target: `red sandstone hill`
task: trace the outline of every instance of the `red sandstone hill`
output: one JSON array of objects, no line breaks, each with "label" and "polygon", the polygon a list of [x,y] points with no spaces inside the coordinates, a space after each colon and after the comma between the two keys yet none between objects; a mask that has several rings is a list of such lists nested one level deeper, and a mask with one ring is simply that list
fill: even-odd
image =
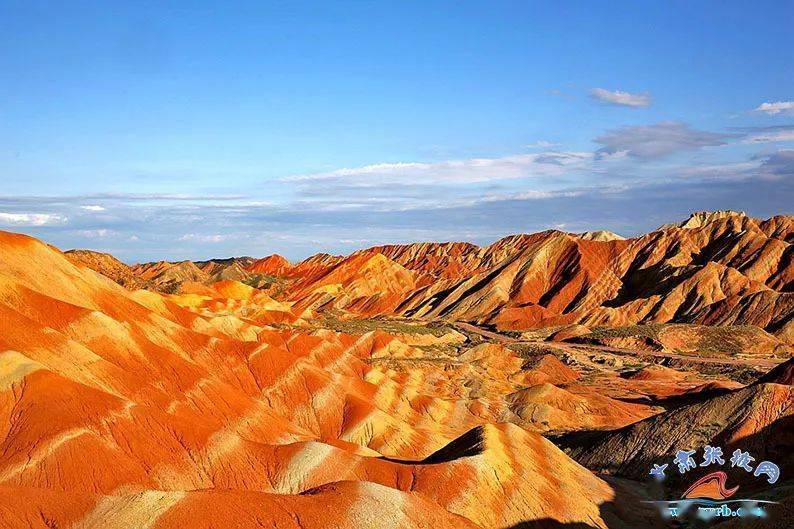
[{"label": "red sandstone hill", "polygon": [[794,309],[794,268],[788,230],[780,220],[760,222],[740,214],[731,214],[691,227],[672,227],[634,239],[606,241],[589,241],[562,234],[549,234],[519,246],[519,250],[492,267],[452,284],[436,284],[412,295],[398,308],[399,312],[418,316],[460,319],[510,328],[571,323],[590,325],[625,325],[639,323],[683,322],[713,324],[749,324],[759,326],[789,341],[793,340],[792,313]]},{"label": "red sandstone hill", "polygon": [[255,260],[246,266],[246,269],[252,272],[268,275],[274,275],[279,276],[286,275],[292,266],[287,259],[277,253],[263,258]]},{"label": "red sandstone hill", "polygon": [[[484,248],[458,243],[425,243],[376,247],[350,256],[377,253],[411,273],[415,288],[406,290],[404,278],[396,290],[388,273],[380,280],[386,290],[403,291],[403,300],[394,308],[388,303],[369,303],[360,299],[354,304],[340,303],[351,311],[365,314],[390,313],[423,318],[442,318],[467,321],[509,329],[577,323],[593,326],[678,322],[717,325],[755,325],[790,343],[794,340],[794,267],[790,242],[794,228],[791,216],[780,216],[761,222],[739,213],[725,212],[718,214],[695,214],[687,221],[637,238],[583,237],[554,231],[508,237]],[[301,287],[288,295],[296,301],[312,290],[311,284],[324,285],[337,267],[349,267],[345,258],[316,256],[296,266],[288,275]]]},{"label": "red sandstone hill", "polygon": [[[411,347],[382,331],[353,335],[308,328],[279,329],[268,325],[275,313],[288,314],[294,307],[231,279],[216,283],[205,292],[166,295],[144,290],[131,292],[86,267],[73,264],[62,253],[28,236],[0,233],[0,516],[3,527],[151,527],[170,529],[179,527],[510,528],[533,522],[567,524],[597,528],[648,525],[645,511],[614,509],[617,489],[575,462],[535,431],[547,421],[570,429],[583,405],[591,405],[600,425],[619,426],[650,414],[650,408],[561,391],[556,403],[540,403],[527,386],[543,378],[540,395],[579,378],[577,373],[549,356],[524,369],[524,360],[501,345],[481,344],[456,357],[443,352],[423,366],[424,349]],[[302,288],[339,287],[353,306],[376,295],[388,308],[391,296],[411,287],[413,273],[380,253],[314,263],[316,276]],[[192,265],[143,267],[149,279],[184,273],[189,281],[202,277]],[[518,413],[527,428],[504,422]],[[389,291],[377,282],[384,276],[395,284]],[[531,408],[543,404],[542,416]]]},{"label": "red sandstone hill", "polygon": [[780,384],[794,386],[794,359],[790,359],[780,364],[769,372],[759,380],[759,382]]}]

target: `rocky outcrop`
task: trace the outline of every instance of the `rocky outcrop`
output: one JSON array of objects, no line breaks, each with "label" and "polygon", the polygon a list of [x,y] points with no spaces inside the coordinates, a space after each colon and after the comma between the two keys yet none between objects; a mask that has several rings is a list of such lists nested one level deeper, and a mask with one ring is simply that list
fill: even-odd
[{"label": "rocky outcrop", "polygon": [[763,382],[729,392],[657,415],[613,432],[604,433],[584,439],[573,435],[561,442],[571,456],[585,466],[596,471],[640,479],[646,476],[653,463],[673,459],[677,450],[709,445],[722,447],[727,455],[737,447],[750,452],[759,460],[768,459],[777,462],[785,473],[794,470],[791,448],[794,444],[794,389],[789,385]]}]

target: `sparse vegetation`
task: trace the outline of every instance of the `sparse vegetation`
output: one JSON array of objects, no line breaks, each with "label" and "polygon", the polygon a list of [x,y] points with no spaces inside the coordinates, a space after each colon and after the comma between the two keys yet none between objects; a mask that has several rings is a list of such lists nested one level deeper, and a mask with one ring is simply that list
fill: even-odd
[{"label": "sparse vegetation", "polygon": [[521,358],[527,359],[548,354],[559,354],[553,347],[546,346],[541,343],[530,343],[524,342],[522,343],[513,343],[507,344],[507,347],[516,353]]},{"label": "sparse vegetation", "polygon": [[697,343],[698,352],[707,353],[726,354],[734,356],[741,354],[745,348],[745,340],[752,339],[752,335],[759,330],[748,326],[716,327],[708,327],[704,326],[698,328],[699,339]]},{"label": "sparse vegetation", "polygon": [[590,334],[583,336],[586,338],[601,339],[635,337],[648,338],[659,341],[659,332],[665,326],[662,324],[644,324],[642,325],[636,325],[620,327],[595,327]]},{"label": "sparse vegetation", "polygon": [[287,278],[272,275],[262,274],[253,274],[242,282],[247,285],[262,290],[267,291],[272,297],[279,298],[283,295],[289,282]]},{"label": "sparse vegetation", "polygon": [[460,344],[443,344],[441,345],[414,345],[413,347],[427,353],[431,356],[443,357],[458,356],[460,353]]},{"label": "sparse vegetation", "polygon": [[393,334],[427,334],[439,337],[452,332],[453,328],[448,324],[441,322],[430,322],[426,323],[414,320],[391,318],[371,318],[343,319],[333,312],[327,311],[318,322],[320,327],[331,329],[337,332],[342,332],[350,334],[363,334],[377,330],[381,330]]},{"label": "sparse vegetation", "polygon": [[670,359],[664,365],[671,368],[679,370],[696,372],[703,376],[717,378],[727,378],[745,384],[751,383],[758,379],[765,370],[741,365],[712,363],[696,362],[692,362],[676,359]]}]

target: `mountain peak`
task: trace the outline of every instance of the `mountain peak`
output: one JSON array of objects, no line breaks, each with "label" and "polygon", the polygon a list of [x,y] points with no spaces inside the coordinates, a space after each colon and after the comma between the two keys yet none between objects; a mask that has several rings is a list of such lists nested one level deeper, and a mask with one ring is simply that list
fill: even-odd
[{"label": "mountain peak", "polygon": [[579,239],[588,240],[603,242],[606,242],[616,240],[624,240],[625,238],[613,232],[606,230],[598,230],[596,231],[590,231],[578,234]]},{"label": "mountain peak", "polygon": [[739,219],[747,217],[746,213],[732,210],[716,210],[714,211],[700,211],[691,213],[688,219],[682,222],[663,225],[660,229],[677,228],[691,229],[700,228],[717,221],[728,218],[735,218]]},{"label": "mountain peak", "polygon": [[292,268],[292,264],[284,257],[278,254],[271,254],[271,255],[258,259],[251,263],[246,267],[248,271],[269,275],[283,275],[288,269]]}]

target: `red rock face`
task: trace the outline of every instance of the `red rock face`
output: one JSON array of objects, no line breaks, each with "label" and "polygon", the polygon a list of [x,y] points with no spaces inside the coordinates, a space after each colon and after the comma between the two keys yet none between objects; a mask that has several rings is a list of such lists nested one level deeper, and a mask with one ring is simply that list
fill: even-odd
[{"label": "red rock face", "polygon": [[[788,343],[794,341],[794,326],[789,316],[794,309],[794,269],[791,246],[792,217],[780,216],[761,222],[739,213],[695,214],[687,221],[631,240],[592,234],[578,236],[554,231],[507,237],[485,248],[463,243],[424,243],[376,247],[345,258],[318,255],[296,266],[287,275],[295,282],[288,298],[316,308],[338,308],[360,315],[391,314],[424,318],[447,318],[511,329],[578,323],[591,326],[678,322],[712,325],[751,325],[761,327]],[[385,257],[378,267],[364,267],[361,280],[382,286],[377,292],[343,288],[356,280],[357,269],[364,255],[381,255]]]},{"label": "red rock face", "polygon": [[287,259],[277,254],[275,254],[256,260],[245,268],[249,271],[261,274],[281,276],[287,274],[292,267],[292,266]]},{"label": "red rock face", "polygon": [[782,363],[758,380],[761,382],[794,386],[794,359],[790,359],[783,363]]}]

